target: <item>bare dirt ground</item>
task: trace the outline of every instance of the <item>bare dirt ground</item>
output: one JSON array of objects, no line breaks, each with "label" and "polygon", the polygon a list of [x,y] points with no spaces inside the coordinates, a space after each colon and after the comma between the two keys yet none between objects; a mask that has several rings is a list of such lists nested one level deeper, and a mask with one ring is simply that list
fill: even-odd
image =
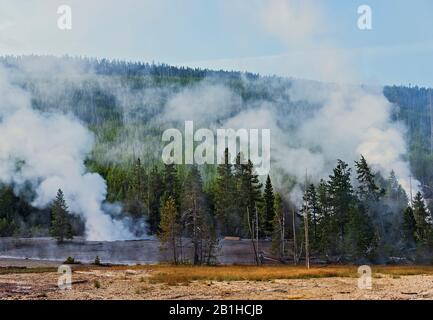
[{"label": "bare dirt ground", "polygon": [[[380,273],[374,273],[372,290],[358,288],[356,276],[309,278],[304,276],[300,279],[275,279],[258,281],[246,280],[194,280],[170,284],[154,280],[154,276],[158,272],[159,276],[173,272],[174,266],[166,269],[154,266],[114,267],[80,266],[73,267],[72,282],[72,290],[61,290],[56,286],[59,275],[55,270],[51,270],[55,263],[20,260],[0,260],[0,299],[134,299],[252,299],[256,300],[265,299],[419,299],[433,299],[433,274],[401,275],[396,275],[395,270],[390,274]],[[218,273],[225,270],[218,268]]]}]

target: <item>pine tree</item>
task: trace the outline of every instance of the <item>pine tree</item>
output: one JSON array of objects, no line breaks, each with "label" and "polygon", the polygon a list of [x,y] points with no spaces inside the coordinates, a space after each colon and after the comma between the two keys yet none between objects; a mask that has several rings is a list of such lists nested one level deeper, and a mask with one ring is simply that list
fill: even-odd
[{"label": "pine tree", "polygon": [[180,201],[180,191],[179,181],[175,164],[165,164],[163,176],[163,181],[165,190],[164,191],[164,197],[163,199],[164,201],[171,197],[175,201],[177,209],[178,207],[179,209]]},{"label": "pine tree", "polygon": [[387,195],[391,200],[407,204],[409,200],[406,194],[406,193],[398,181],[394,171],[392,170],[388,179],[387,184],[388,187],[386,193]]},{"label": "pine tree", "polygon": [[319,228],[318,226],[320,221],[319,221],[321,213],[320,210],[319,201],[315,186],[312,184],[310,184],[307,189],[305,194],[303,198],[304,200],[304,205],[301,211],[304,213],[308,210],[308,214],[309,220],[308,222],[310,239],[310,245],[312,249],[317,249],[319,244]]},{"label": "pine tree", "polygon": [[357,174],[357,178],[359,186],[358,187],[360,199],[367,202],[373,201],[379,201],[380,196],[384,194],[384,190],[381,190],[377,185],[375,181],[375,176],[372,172],[364,156],[361,156],[361,158],[359,161],[355,161],[356,170]]},{"label": "pine tree", "polygon": [[242,235],[249,236],[252,242],[254,252],[254,256],[257,264],[260,264],[257,243],[260,230],[259,231],[260,220],[258,207],[262,199],[261,192],[262,186],[254,169],[252,162],[248,159],[247,163],[243,163],[242,158],[242,154],[239,153],[236,159],[235,169],[235,173],[237,189],[236,202],[237,202],[239,211],[242,217],[243,225]]},{"label": "pine tree", "polygon": [[150,233],[155,234],[159,231],[160,218],[160,211],[161,201],[164,191],[163,184],[163,180],[157,166],[154,166],[149,175],[148,198],[148,217],[149,229]]},{"label": "pine tree", "polygon": [[181,219],[182,223],[186,228],[187,236],[191,238],[193,249],[193,264],[197,265],[203,263],[203,240],[210,235],[208,234],[204,234],[205,226],[204,227],[205,218],[208,213],[205,196],[203,189],[200,173],[195,165],[193,165],[187,177],[183,194],[181,207],[182,209]]},{"label": "pine tree", "polygon": [[272,223],[272,250],[271,248],[273,254],[278,256],[280,259],[284,257],[285,253],[284,243],[285,233],[285,222],[283,209],[281,196],[277,193],[274,200],[274,215]]},{"label": "pine tree", "polygon": [[357,205],[352,205],[349,210],[348,214],[347,235],[345,242],[346,252],[351,255],[353,260],[364,258],[370,258],[374,254],[376,246],[376,239],[372,221],[362,204]]},{"label": "pine tree", "polygon": [[413,204],[413,212],[416,223],[415,238],[417,242],[423,244],[427,244],[431,240],[430,238],[432,234],[432,226],[430,221],[428,221],[429,217],[429,214],[426,208],[421,192],[417,192]]},{"label": "pine tree", "polygon": [[344,250],[344,239],[346,232],[346,228],[348,221],[348,214],[350,209],[353,204],[354,200],[353,188],[350,181],[351,170],[346,163],[339,159],[337,165],[333,170],[333,175],[330,175],[330,179],[328,183],[328,187],[329,201],[331,208],[332,217],[337,225],[338,231],[337,237],[338,239],[336,251]]},{"label": "pine tree", "polygon": [[355,162],[358,185],[358,198],[362,207],[361,214],[367,214],[372,226],[375,230],[376,234],[378,234],[380,239],[387,240],[383,211],[386,209],[380,204],[381,197],[385,194],[385,190],[378,187],[375,175],[371,170],[363,155],[360,160]]},{"label": "pine tree", "polygon": [[320,215],[319,220],[318,244],[318,248],[319,252],[326,256],[331,253],[331,252],[336,246],[334,245],[337,232],[337,226],[334,218],[331,213],[330,200],[328,192],[328,183],[324,180],[322,178],[317,188],[317,194],[318,204]]},{"label": "pine tree", "polygon": [[129,187],[128,206],[128,210],[134,217],[138,217],[142,216],[145,212],[145,200],[147,196],[146,191],[145,173],[139,157],[134,164],[132,170],[130,180],[131,182]]},{"label": "pine tree", "polygon": [[416,227],[417,229],[416,221],[414,217],[414,213],[412,208],[409,206],[404,210],[401,228],[403,239],[406,245],[411,245],[414,243],[415,239]]},{"label": "pine tree", "polygon": [[275,215],[275,205],[274,200],[275,200],[273,188],[271,180],[269,175],[268,175],[266,180],[264,192],[264,220],[265,222],[264,227],[265,234],[270,235],[272,234],[273,226],[273,222]]},{"label": "pine tree", "polygon": [[239,232],[239,226],[241,222],[235,198],[236,192],[236,188],[234,176],[232,171],[233,167],[231,163],[228,148],[226,148],[224,154],[224,163],[218,165],[215,192],[215,211],[218,222],[219,229],[222,234],[229,235],[237,235]]},{"label": "pine tree", "polygon": [[249,159],[245,168],[244,175],[242,178],[243,182],[243,186],[242,190],[246,196],[247,204],[248,209],[246,213],[251,224],[252,230],[257,229],[260,224],[258,213],[258,206],[262,199],[261,190],[263,186],[254,170],[254,166]]},{"label": "pine tree", "polygon": [[258,218],[258,206],[262,199],[261,194],[262,185],[259,180],[257,175],[254,170],[254,166],[250,160],[243,164],[242,155],[239,153],[236,159],[235,170],[235,176],[237,189],[236,190],[236,202],[238,211],[241,217],[241,221],[243,222],[243,227],[241,233],[243,235],[249,235],[252,239],[256,233],[257,223],[259,223]]},{"label": "pine tree", "polygon": [[16,210],[15,210],[17,198],[13,192],[12,188],[8,187],[1,186],[0,189],[0,237],[12,236],[15,230],[15,224],[14,217],[15,219]]},{"label": "pine tree", "polygon": [[56,198],[53,203],[51,211],[52,222],[51,223],[51,229],[50,231],[51,235],[57,239],[57,241],[62,242],[66,239],[73,239],[72,226],[69,217],[69,213],[63,193],[61,189],[59,189]]},{"label": "pine tree", "polygon": [[176,204],[173,198],[169,197],[164,203],[161,209],[161,217],[159,229],[158,237],[161,243],[161,249],[171,249],[173,257],[173,261],[176,265],[178,262],[178,251],[179,241],[181,236],[180,231],[180,227],[177,221],[177,214]]}]

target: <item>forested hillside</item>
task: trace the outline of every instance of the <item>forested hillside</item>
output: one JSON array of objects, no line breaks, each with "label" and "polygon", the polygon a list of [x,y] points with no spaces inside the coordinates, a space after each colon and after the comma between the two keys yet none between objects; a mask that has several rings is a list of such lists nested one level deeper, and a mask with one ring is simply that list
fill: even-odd
[{"label": "forested hillside", "polygon": [[[294,185],[294,178],[272,170],[269,177],[257,177],[252,163],[193,166],[164,165],[161,161],[161,134],[165,128],[181,126],[183,118],[176,115],[182,111],[173,106],[173,99],[182,99],[191,104],[190,95],[198,96],[204,105],[202,114],[192,114],[196,123],[212,127],[223,123],[237,113],[261,105],[272,104],[278,112],[282,128],[289,130],[316,109],[320,107],[320,103],[292,99],[288,90],[294,83],[294,79],[261,76],[247,73],[181,68],[165,65],[76,58],[30,57],[0,57],[0,62],[12,75],[12,81],[30,94],[33,108],[46,112],[54,111],[71,114],[81,120],[95,135],[94,147],[86,162],[89,171],[100,173],[106,179],[108,190],[107,201],[123,203],[122,214],[138,221],[146,220],[145,230],[136,230],[159,236],[166,247],[177,248],[183,236],[191,238],[195,250],[194,263],[205,263],[209,260],[218,238],[223,236],[256,237],[273,240],[274,255],[282,259],[286,256],[286,239],[293,239],[293,230],[298,231],[297,246],[300,255],[303,243],[304,213],[308,211],[308,226],[313,254],[322,259],[336,261],[368,261],[389,262],[401,257],[430,263],[433,234],[430,213],[424,201],[433,197],[433,150],[431,138],[432,111],[431,103],[432,89],[413,87],[388,86],[383,89],[384,96],[393,104],[392,120],[404,123],[407,129],[405,136],[409,149],[408,157],[414,177],[422,183],[421,192],[411,196],[403,190],[394,174],[384,177],[374,171],[362,156],[354,164],[336,157],[333,171],[318,183],[303,182],[305,191],[302,208],[298,208],[287,195]],[[15,193],[12,185],[2,185],[0,192],[0,236],[39,236],[49,234],[53,219],[50,208],[43,210],[32,207],[32,191]],[[83,234],[83,225],[77,216],[70,221],[74,234]],[[228,106],[206,109],[207,105],[218,104],[221,94]],[[199,96],[204,89],[207,95]]]}]

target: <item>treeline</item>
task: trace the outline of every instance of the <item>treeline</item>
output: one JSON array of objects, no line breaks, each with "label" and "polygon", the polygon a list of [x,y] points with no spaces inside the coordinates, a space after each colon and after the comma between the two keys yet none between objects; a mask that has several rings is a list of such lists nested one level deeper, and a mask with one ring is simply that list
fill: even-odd
[{"label": "treeline", "polygon": [[[253,164],[249,161],[244,162],[240,153],[232,165],[226,149],[224,163],[217,166],[214,172],[208,173],[205,166],[167,165],[159,164],[148,168],[138,158],[127,166],[111,165],[99,166],[98,171],[107,179],[109,200],[122,202],[124,215],[135,221],[146,220],[146,228],[139,231],[143,234],[152,234],[160,239],[162,248],[170,251],[173,262],[201,264],[214,262],[218,253],[219,240],[227,236],[250,239],[256,261],[260,263],[265,254],[283,262],[304,259],[307,242],[305,230],[308,230],[308,246],[312,259],[327,262],[355,262],[396,263],[404,260],[428,263],[432,262],[433,244],[432,218],[420,191],[412,199],[402,188],[393,172],[386,179],[372,170],[363,156],[351,167],[340,159],[328,179],[323,179],[316,184],[297,181],[305,188],[301,203],[291,203],[288,190],[275,189],[270,176],[262,180],[255,172]],[[44,210],[33,209],[24,195],[16,196],[12,189],[4,186],[0,193],[0,236],[44,236],[51,235],[62,241],[76,235],[84,235],[83,221],[70,214],[60,189],[52,208]],[[272,241],[272,252],[260,252],[257,244],[258,240]]]},{"label": "treeline", "polygon": [[34,64],[39,65],[50,66],[58,71],[66,67],[71,66],[79,67],[81,71],[98,75],[119,76],[127,76],[131,77],[142,76],[193,78],[217,77],[222,78],[240,79],[242,77],[249,79],[258,79],[259,75],[254,73],[233,71],[202,69],[203,68],[177,67],[162,63],[149,63],[137,61],[127,61],[115,59],[80,57],[64,56],[60,58],[48,55],[44,56],[38,55],[16,56],[0,56],[0,63],[9,68],[24,69]]},{"label": "treeline", "polygon": [[[111,198],[123,201],[126,212],[135,218],[145,217],[148,223],[148,232],[157,235],[165,247],[173,252],[173,261],[177,263],[187,260],[194,263],[208,263],[214,259],[219,239],[229,236],[251,239],[258,264],[262,254],[256,246],[256,239],[272,241],[272,257],[285,261],[292,259],[299,261],[305,254],[305,223],[308,223],[309,246],[312,257],[319,260],[334,262],[368,261],[386,263],[404,260],[430,262],[433,239],[432,218],[419,191],[412,200],[402,188],[393,171],[387,179],[372,171],[364,157],[354,163],[353,169],[346,163],[340,160],[327,180],[321,180],[317,185],[306,183],[302,204],[296,205],[289,200],[287,191],[275,190],[269,175],[262,184],[250,161],[243,163],[239,154],[234,165],[229,160],[229,155],[226,149],[224,164],[220,164],[204,186],[199,167],[167,165],[146,170],[138,159],[130,168],[129,174],[113,167],[105,173]],[[192,258],[183,256],[186,239],[190,239],[194,254]]]},{"label": "treeline", "polygon": [[[431,88],[396,86],[388,86],[384,88],[384,96],[394,105],[393,112],[393,116],[394,120],[403,123],[407,129],[407,133],[405,137],[409,147],[408,153],[411,170],[416,178],[421,182],[424,195],[429,199],[433,198],[433,167],[431,164],[433,160],[433,142],[432,138],[433,122],[433,89]],[[428,209],[433,210],[433,206]]]},{"label": "treeline", "polygon": [[308,226],[311,249],[318,254],[321,259],[341,262],[354,261],[370,261],[386,263],[393,262],[399,262],[403,259],[431,262],[431,251],[433,243],[433,233],[431,216],[426,207],[422,195],[419,191],[413,199],[409,199],[405,192],[399,184],[393,171],[387,179],[383,179],[378,173],[373,173],[365,158],[361,157],[359,161],[355,162],[354,171],[344,162],[339,160],[328,180],[321,180],[318,185],[310,184],[306,189],[303,208],[301,212],[308,217]]}]

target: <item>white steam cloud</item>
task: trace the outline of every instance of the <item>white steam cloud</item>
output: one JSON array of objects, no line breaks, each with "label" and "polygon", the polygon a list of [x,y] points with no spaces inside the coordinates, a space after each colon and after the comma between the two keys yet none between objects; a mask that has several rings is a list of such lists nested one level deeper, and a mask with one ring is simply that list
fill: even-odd
[{"label": "white steam cloud", "polygon": [[[309,1],[289,0],[278,0],[267,3],[263,13],[264,27],[285,44],[289,50],[295,48],[307,51],[315,55],[314,61],[306,61],[318,76],[322,76],[334,83],[346,82],[346,85],[328,85],[326,90],[318,90],[309,82],[295,81],[288,94],[295,100],[306,101],[314,104],[321,100],[323,105],[312,117],[305,119],[293,134],[300,147],[296,148],[286,148],[277,142],[277,158],[281,157],[279,164],[288,172],[295,175],[298,179],[302,179],[296,166],[306,168],[314,182],[330,173],[336,158],[351,162],[364,155],[371,165],[385,176],[394,170],[403,188],[409,193],[411,174],[408,161],[403,158],[407,152],[404,137],[405,131],[403,125],[391,121],[391,105],[383,95],[382,91],[347,85],[348,82],[357,82],[357,76],[353,66],[357,64],[346,55],[342,55],[338,47],[323,40],[320,36],[327,31],[325,11]],[[293,34],[294,30],[302,30],[302,42]],[[414,180],[414,190],[418,190],[419,182]],[[300,198],[293,192],[292,197],[296,201]],[[296,19],[282,19],[296,15]]]},{"label": "white steam cloud", "polygon": [[86,156],[91,150],[93,143],[93,136],[83,125],[71,117],[61,114],[50,114],[42,113],[32,109],[28,93],[10,83],[5,70],[0,69],[0,179],[3,183],[14,186],[15,192],[19,193],[22,189],[30,185],[35,193],[35,197],[32,203],[35,207],[42,208],[48,207],[55,197],[58,189],[62,189],[71,212],[80,215],[85,223],[87,240],[105,240],[128,239],[133,237],[121,221],[114,220],[102,211],[102,205],[105,199],[107,190],[106,183],[102,177],[98,174],[87,172],[84,163]]},{"label": "white steam cloud", "polygon": [[[303,183],[306,171],[310,182],[317,182],[330,174],[338,158],[351,164],[363,154],[372,167],[386,177],[394,170],[403,188],[409,194],[411,174],[409,164],[405,157],[407,149],[404,137],[406,131],[403,124],[391,121],[392,106],[383,95],[381,88],[365,88],[359,85],[349,85],[357,82],[357,75],[354,67],[356,63],[333,43],[325,41],[327,30],[325,11],[318,2],[294,0],[276,0],[263,3],[254,2],[248,10],[257,11],[255,15],[265,30],[287,47],[287,57],[296,60],[298,66],[328,83],[320,83],[312,81],[292,80],[287,93],[292,103],[302,105],[297,109],[293,106],[285,106],[280,103],[266,102],[247,108],[224,122],[223,127],[236,128],[271,128],[271,156],[273,168],[282,170],[290,176],[295,177],[298,184],[290,193],[291,199],[297,204],[303,196],[299,183]],[[419,181],[413,180],[412,186],[415,192],[419,190]],[[194,114],[193,105],[187,104],[181,108],[191,108],[187,113]],[[274,181],[278,182],[280,177],[276,174]]]},{"label": "white steam cloud", "polygon": [[[405,128],[401,123],[391,121],[391,112],[392,106],[381,93],[352,86],[333,86],[317,109],[310,105],[303,110],[304,115],[313,110],[312,117],[300,117],[292,130],[283,125],[295,121],[293,117],[281,116],[276,105],[265,103],[260,107],[242,112],[225,122],[224,127],[243,128],[271,128],[271,156],[273,173],[278,172],[274,169],[281,169],[290,176],[295,177],[298,183],[303,184],[307,170],[309,182],[318,182],[321,178],[325,178],[330,174],[338,158],[352,165],[363,154],[372,167],[387,178],[393,169],[403,188],[409,194],[411,174],[409,164],[405,158],[407,151],[404,138]],[[298,205],[302,198],[302,191],[299,184],[291,191],[291,199]],[[315,91],[308,91],[309,86],[304,86],[302,92],[308,102],[308,95],[313,95]],[[414,192],[418,191],[418,182],[413,179],[413,186]],[[298,90],[298,85],[294,85],[292,89]],[[299,96],[300,92],[292,94]],[[278,176],[273,180],[278,182]]]}]

